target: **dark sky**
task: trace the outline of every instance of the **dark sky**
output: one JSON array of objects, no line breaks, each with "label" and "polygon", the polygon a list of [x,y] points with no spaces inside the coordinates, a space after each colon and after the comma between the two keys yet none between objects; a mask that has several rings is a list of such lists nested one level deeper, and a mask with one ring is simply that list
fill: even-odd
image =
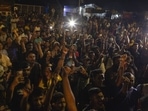
[{"label": "dark sky", "polygon": [[[115,9],[122,10],[133,11],[137,11],[148,10],[148,3],[146,1],[138,0],[83,0],[85,4],[86,3],[94,3],[103,8],[108,9]],[[78,6],[78,0],[14,0],[18,3],[32,4],[43,5],[52,4],[52,3],[54,4],[55,3],[62,6],[65,5],[71,5]]]}]

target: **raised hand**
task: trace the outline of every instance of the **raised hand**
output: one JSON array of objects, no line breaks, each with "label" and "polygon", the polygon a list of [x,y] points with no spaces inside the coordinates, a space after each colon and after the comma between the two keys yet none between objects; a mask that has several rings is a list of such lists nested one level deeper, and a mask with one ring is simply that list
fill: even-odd
[{"label": "raised hand", "polygon": [[70,75],[72,70],[70,67],[66,66],[64,66],[62,70],[62,77],[66,77]]},{"label": "raised hand", "polygon": [[33,90],[33,86],[31,84],[29,78],[27,82],[24,87],[24,88],[18,91],[19,95],[23,95],[23,97],[28,97],[31,93]]},{"label": "raised hand", "polygon": [[127,60],[127,55],[125,54],[121,56],[119,60],[120,60],[119,68],[121,68],[125,69],[125,65],[127,64],[126,58]]},{"label": "raised hand", "polygon": [[64,47],[63,46],[62,53],[66,55],[68,52],[68,48]]},{"label": "raised hand", "polygon": [[80,66],[80,73],[86,76],[88,76],[88,74],[84,67],[82,66]]}]

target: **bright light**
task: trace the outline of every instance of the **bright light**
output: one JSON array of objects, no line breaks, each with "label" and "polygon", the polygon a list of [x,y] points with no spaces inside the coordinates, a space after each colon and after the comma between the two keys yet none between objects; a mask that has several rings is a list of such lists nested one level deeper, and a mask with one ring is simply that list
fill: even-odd
[{"label": "bright light", "polygon": [[53,29],[52,25],[51,27],[50,25],[50,29]]},{"label": "bright light", "polygon": [[119,15],[118,14],[115,15],[118,19]]},{"label": "bright light", "polygon": [[69,21],[69,26],[74,27],[76,25],[76,21],[72,20]]},{"label": "bright light", "polygon": [[64,12],[68,9],[64,8]]},{"label": "bright light", "polygon": [[70,28],[71,30],[76,28],[78,23],[77,22],[78,19],[71,18],[67,18],[67,22],[65,22],[65,26],[66,28]]}]

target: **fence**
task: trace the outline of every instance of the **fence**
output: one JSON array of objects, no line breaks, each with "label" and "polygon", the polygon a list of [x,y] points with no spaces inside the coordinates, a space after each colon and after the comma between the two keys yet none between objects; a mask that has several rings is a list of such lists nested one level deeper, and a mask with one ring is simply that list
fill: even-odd
[{"label": "fence", "polygon": [[43,6],[33,5],[19,4],[14,4],[14,10],[17,10],[21,13],[26,13],[33,12],[44,13],[44,9],[45,10]]}]

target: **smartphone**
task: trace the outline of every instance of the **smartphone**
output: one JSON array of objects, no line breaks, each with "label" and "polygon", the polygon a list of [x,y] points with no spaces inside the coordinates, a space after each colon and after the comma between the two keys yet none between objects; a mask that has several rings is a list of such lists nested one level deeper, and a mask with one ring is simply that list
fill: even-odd
[{"label": "smartphone", "polygon": [[36,43],[42,42],[42,39],[40,38],[36,38],[35,40],[35,44]]}]

